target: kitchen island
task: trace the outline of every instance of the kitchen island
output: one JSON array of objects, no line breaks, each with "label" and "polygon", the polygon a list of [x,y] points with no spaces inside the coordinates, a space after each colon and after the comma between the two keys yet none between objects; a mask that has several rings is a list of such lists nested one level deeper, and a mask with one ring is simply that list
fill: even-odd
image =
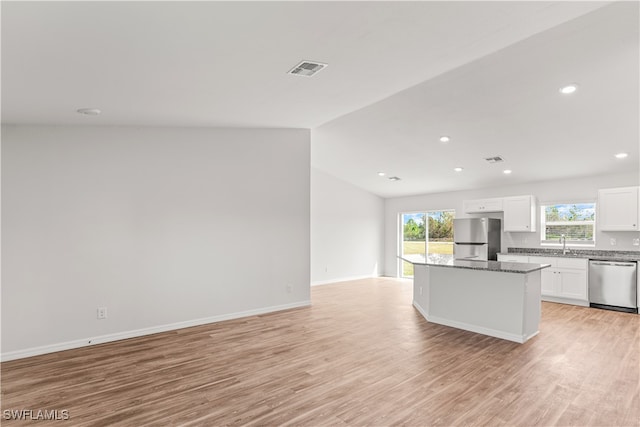
[{"label": "kitchen island", "polygon": [[427,321],[508,340],[523,343],[538,334],[541,308],[541,270],[547,268],[550,264],[536,264],[490,261],[454,260],[452,256],[442,255],[408,255],[400,258],[414,265],[413,304]]}]

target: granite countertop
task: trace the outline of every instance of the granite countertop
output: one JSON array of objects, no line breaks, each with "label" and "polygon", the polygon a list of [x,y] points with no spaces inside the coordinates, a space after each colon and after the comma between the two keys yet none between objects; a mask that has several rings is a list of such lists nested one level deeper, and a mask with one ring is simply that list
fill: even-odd
[{"label": "granite countertop", "polygon": [[538,256],[547,257],[554,257],[577,258],[599,260],[629,262],[640,261],[640,251],[621,251],[599,250],[575,249],[570,249],[567,254],[562,254],[562,249],[538,248],[513,248],[509,247],[507,253],[503,252],[500,254],[507,255]]},{"label": "granite countertop", "polygon": [[489,261],[467,260],[460,259],[455,260],[452,255],[430,254],[426,256],[418,254],[413,255],[406,255],[400,258],[415,265],[423,265],[467,269],[511,273],[518,273],[525,274],[544,269],[551,266],[549,264],[538,264],[509,262]]}]

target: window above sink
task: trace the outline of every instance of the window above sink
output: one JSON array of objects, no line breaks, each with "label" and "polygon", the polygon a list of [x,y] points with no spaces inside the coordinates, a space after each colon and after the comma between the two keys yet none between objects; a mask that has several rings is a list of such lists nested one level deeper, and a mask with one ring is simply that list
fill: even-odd
[{"label": "window above sink", "polygon": [[566,246],[595,246],[595,218],[596,206],[595,202],[584,202],[582,203],[549,203],[541,205],[541,233],[540,237],[542,245],[550,246],[553,245],[563,245],[563,234],[566,241]]}]

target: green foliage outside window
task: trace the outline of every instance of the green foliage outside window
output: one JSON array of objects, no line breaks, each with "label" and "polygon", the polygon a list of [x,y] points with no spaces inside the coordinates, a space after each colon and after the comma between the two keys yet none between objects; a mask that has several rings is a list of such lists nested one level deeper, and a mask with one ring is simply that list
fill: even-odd
[{"label": "green foliage outside window", "polygon": [[421,216],[422,220],[418,222],[415,221],[414,218],[410,218],[404,225],[404,232],[403,236],[405,241],[424,241],[426,235],[425,226],[424,215]]},{"label": "green foliage outside window", "polygon": [[403,235],[405,241],[424,241],[426,238],[426,226],[428,222],[429,238],[430,241],[453,241],[453,226],[454,212],[442,211],[419,216],[417,221],[413,218],[409,218],[404,225]]},{"label": "green foliage outside window", "polygon": [[595,203],[584,203],[582,204],[560,204],[543,206],[543,227],[542,240],[548,242],[559,241],[562,235],[565,235],[567,241],[582,242],[587,243],[594,242],[595,214]]}]

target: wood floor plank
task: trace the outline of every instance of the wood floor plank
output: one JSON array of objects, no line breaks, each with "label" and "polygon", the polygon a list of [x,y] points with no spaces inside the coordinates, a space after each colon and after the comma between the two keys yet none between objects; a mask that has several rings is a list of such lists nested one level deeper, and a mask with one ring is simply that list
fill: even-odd
[{"label": "wood floor plank", "polygon": [[[34,409],[69,410],[70,421],[38,421],[36,425],[104,426],[280,426],[400,426],[640,426],[640,316],[636,315],[543,302],[540,334],[523,345],[427,322],[411,305],[411,282],[384,278],[346,282],[312,288],[312,306],[196,327],[2,363],[1,410]],[[34,421],[2,421],[2,425],[34,425]]]}]

